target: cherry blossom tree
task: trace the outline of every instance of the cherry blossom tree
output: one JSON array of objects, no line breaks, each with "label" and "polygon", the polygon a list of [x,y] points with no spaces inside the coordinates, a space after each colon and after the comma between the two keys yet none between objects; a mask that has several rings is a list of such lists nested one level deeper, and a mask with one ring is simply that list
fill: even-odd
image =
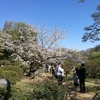
[{"label": "cherry blossom tree", "polygon": [[2,43],[1,46],[3,48],[10,52],[11,52],[11,56],[16,60],[18,60],[23,63],[24,62],[29,62],[30,64],[30,73],[32,69],[33,71],[35,67],[40,66],[41,66],[47,62],[55,62],[59,60],[67,59],[71,61],[76,61],[77,63],[80,59],[81,60],[77,54],[76,56],[75,49],[69,49],[62,47],[59,45],[59,41],[60,39],[64,39],[66,36],[66,31],[56,27],[53,29],[48,28],[44,25],[38,27],[38,28],[34,26],[31,26],[25,23],[19,22],[6,22],[3,29],[2,29],[0,41]]},{"label": "cherry blossom tree", "polygon": [[[26,61],[27,63],[27,61],[31,63],[35,62],[34,63],[34,64],[38,63],[38,64],[42,65],[45,61],[50,60],[54,58],[54,59],[59,56],[60,57],[62,56],[57,54],[56,49],[58,41],[59,40],[64,38],[66,33],[65,31],[62,31],[58,28],[52,29],[54,30],[45,29],[43,26],[39,29],[35,27],[33,27],[27,24],[20,22],[6,22],[2,31],[2,37],[0,38],[0,42],[2,42],[2,48],[6,49],[7,51],[11,52],[12,55],[11,56],[17,60],[18,60],[22,62]],[[31,65],[33,66],[32,63]]]}]

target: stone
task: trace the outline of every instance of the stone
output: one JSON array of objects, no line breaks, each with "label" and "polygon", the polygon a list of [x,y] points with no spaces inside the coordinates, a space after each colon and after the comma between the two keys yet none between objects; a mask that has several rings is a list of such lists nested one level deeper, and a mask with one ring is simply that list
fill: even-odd
[{"label": "stone", "polygon": [[11,87],[11,84],[9,80],[7,79],[0,79],[0,86],[4,86]]}]

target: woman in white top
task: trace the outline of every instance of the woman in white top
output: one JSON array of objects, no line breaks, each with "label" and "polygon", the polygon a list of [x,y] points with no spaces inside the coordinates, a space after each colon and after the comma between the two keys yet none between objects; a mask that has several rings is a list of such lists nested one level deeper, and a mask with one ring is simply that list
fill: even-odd
[{"label": "woman in white top", "polygon": [[58,68],[57,73],[58,85],[62,85],[62,82],[64,74],[64,70],[65,69],[61,68],[61,63],[58,63]]}]

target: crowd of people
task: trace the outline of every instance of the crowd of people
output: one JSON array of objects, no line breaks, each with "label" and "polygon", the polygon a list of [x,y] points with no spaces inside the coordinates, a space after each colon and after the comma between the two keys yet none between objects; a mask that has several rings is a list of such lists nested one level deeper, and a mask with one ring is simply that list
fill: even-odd
[{"label": "crowd of people", "polygon": [[[80,68],[75,68],[73,72],[73,79],[76,92],[77,91],[79,86],[80,89],[80,93],[85,93],[86,92],[85,87],[86,72],[86,70],[84,66],[86,65],[82,64],[81,64]],[[45,66],[45,69],[46,73],[51,73],[52,74],[52,78],[55,77],[57,79],[58,85],[62,85],[62,83],[64,75],[64,68],[63,70],[62,65],[63,64],[59,63],[56,65],[52,64],[48,65]]]},{"label": "crowd of people", "polygon": [[64,68],[63,70],[62,65],[63,64],[59,63],[56,65],[53,64],[49,65],[46,64],[45,69],[46,73],[51,73],[52,74],[52,78],[55,77],[57,79],[58,83],[58,85],[62,85],[62,82],[64,74]]}]

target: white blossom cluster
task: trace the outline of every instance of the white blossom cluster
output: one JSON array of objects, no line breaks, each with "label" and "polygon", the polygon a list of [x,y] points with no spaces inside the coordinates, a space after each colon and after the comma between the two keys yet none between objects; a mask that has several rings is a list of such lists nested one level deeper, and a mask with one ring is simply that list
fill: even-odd
[{"label": "white blossom cluster", "polygon": [[41,28],[31,27],[27,27],[25,28],[25,32],[24,34],[20,27],[18,31],[20,34],[20,35],[18,39],[14,39],[12,34],[10,34],[6,32],[2,32],[2,38],[1,36],[0,41],[2,41],[2,47],[7,50],[11,52],[12,52],[12,54],[11,56],[15,58],[15,59],[20,61],[22,62],[26,61],[27,63],[27,61],[31,62],[31,61],[39,63],[51,62],[55,62],[60,59],[66,59],[74,61],[78,61],[82,59],[77,55],[76,56],[75,50],[71,49],[69,49],[62,47],[59,46],[59,40],[65,38],[66,36],[66,31],[64,30],[61,31],[60,29],[56,27],[55,29],[51,30],[47,28],[46,28],[43,26],[39,27]]}]

